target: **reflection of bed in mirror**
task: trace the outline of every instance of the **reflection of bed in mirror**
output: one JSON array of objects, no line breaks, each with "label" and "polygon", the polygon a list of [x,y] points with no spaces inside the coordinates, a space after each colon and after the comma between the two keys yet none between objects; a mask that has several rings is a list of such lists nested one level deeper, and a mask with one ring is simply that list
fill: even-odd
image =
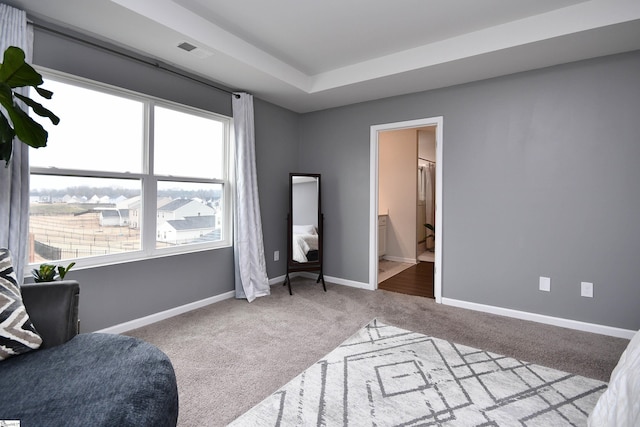
[{"label": "reflection of bed in mirror", "polygon": [[294,225],[292,227],[292,259],[299,263],[304,263],[318,260],[318,235],[315,226],[311,225]]}]

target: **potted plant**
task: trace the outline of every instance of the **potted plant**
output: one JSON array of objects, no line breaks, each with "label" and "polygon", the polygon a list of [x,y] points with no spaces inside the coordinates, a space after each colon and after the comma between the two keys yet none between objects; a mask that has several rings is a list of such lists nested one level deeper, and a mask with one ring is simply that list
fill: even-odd
[{"label": "potted plant", "polygon": [[32,274],[36,283],[50,282],[56,280],[57,277],[60,280],[64,280],[64,278],[69,271],[75,264],[75,262],[71,262],[66,268],[62,266],[58,266],[50,264],[41,264],[38,269],[32,269]]},{"label": "potted plant", "polygon": [[42,77],[35,69],[25,62],[25,55],[23,50],[15,46],[11,46],[5,50],[2,64],[0,64],[0,103],[9,117],[5,116],[5,111],[0,111],[0,160],[4,160],[7,167],[11,157],[14,136],[27,145],[37,148],[46,146],[48,133],[43,127],[29,116],[28,111],[23,110],[18,101],[21,101],[29,107],[40,116],[49,118],[54,125],[58,124],[60,119],[54,114],[39,103],[21,94],[14,91],[14,89],[24,87],[33,87],[39,95],[47,99],[51,99],[53,93],[40,87],[43,83]]}]

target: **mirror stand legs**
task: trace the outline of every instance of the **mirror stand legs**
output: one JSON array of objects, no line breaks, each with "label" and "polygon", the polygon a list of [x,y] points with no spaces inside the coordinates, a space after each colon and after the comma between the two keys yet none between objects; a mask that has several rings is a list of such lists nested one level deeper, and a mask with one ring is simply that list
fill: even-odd
[{"label": "mirror stand legs", "polygon": [[[287,272],[283,286],[288,286],[288,290],[290,295],[292,295],[291,282],[291,280],[288,272]],[[326,293],[326,287],[324,279],[323,273],[321,270],[316,281],[316,283],[322,282],[323,289]]]},{"label": "mirror stand legs", "polygon": [[323,288],[326,293],[326,287],[322,271],[320,271],[318,278],[316,281],[316,283],[320,283],[318,282],[322,281]]},{"label": "mirror stand legs", "polygon": [[289,294],[292,295],[291,285],[291,281],[288,272],[286,275],[285,281],[283,285],[288,285]]}]

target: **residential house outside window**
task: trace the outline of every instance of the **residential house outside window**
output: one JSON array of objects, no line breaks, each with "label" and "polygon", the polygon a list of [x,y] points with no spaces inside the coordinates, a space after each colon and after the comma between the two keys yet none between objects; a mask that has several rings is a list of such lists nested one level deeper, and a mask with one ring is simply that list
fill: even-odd
[{"label": "residential house outside window", "polygon": [[43,86],[54,93],[52,100],[39,100],[62,119],[58,126],[34,116],[49,133],[48,147],[30,150],[30,171],[29,264],[70,260],[86,266],[230,246],[231,232],[229,165],[231,119],[224,116],[56,72],[40,69],[45,81]]}]

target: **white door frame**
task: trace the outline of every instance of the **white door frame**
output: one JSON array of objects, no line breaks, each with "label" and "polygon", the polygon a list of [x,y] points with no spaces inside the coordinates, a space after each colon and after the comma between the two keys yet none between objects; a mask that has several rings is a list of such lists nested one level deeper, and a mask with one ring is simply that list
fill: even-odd
[{"label": "white door frame", "polygon": [[370,221],[369,286],[371,290],[377,289],[378,285],[378,156],[379,143],[378,138],[379,132],[431,126],[436,126],[436,188],[435,221],[436,225],[435,234],[434,294],[437,303],[441,303],[442,295],[442,205],[442,194],[443,182],[442,178],[443,160],[443,116],[376,125],[370,127]]}]

